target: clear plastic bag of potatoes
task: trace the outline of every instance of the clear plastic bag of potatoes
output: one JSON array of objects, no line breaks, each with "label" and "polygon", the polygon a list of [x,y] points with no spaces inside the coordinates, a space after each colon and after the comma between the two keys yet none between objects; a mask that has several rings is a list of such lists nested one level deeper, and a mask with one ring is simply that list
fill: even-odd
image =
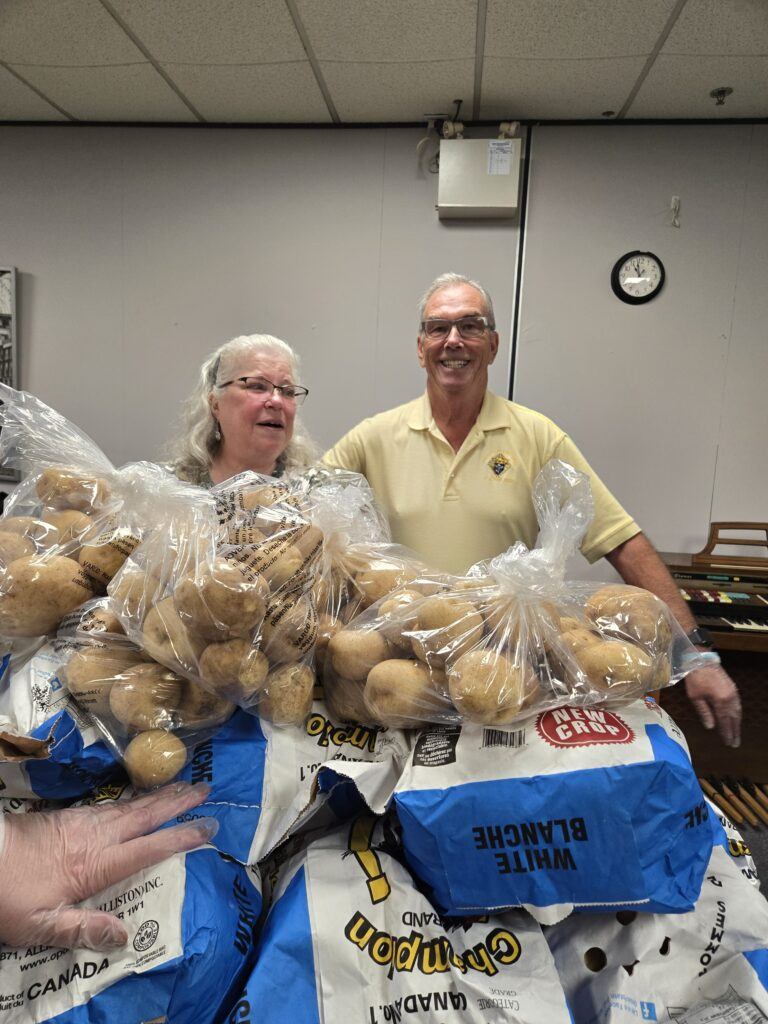
[{"label": "clear plastic bag of potatoes", "polygon": [[345,558],[348,569],[352,614],[347,614],[344,605],[325,642],[318,640],[318,661],[322,656],[324,696],[331,712],[340,720],[403,728],[414,727],[424,721],[428,709],[441,720],[444,710],[449,720],[456,720],[456,714],[445,697],[445,674],[438,665],[419,661],[414,653],[410,632],[415,625],[413,609],[429,601],[447,587],[450,576],[428,569],[410,549],[394,544],[362,544],[349,549]]},{"label": "clear plastic bag of potatoes", "polygon": [[134,786],[139,789],[151,789],[173,780],[185,766],[194,747],[206,739],[230,718],[237,707],[233,703],[213,694],[155,661],[123,635],[94,627],[94,615],[99,610],[92,605],[83,607],[81,616],[70,615],[57,635],[56,646],[61,662],[58,676],[81,710],[95,725],[106,743],[123,764]]},{"label": "clear plastic bag of potatoes", "polygon": [[293,504],[263,502],[275,496],[273,480],[248,472],[207,492],[175,480],[157,497],[157,515],[163,525],[129,560],[108,589],[114,607],[130,638],[156,660],[180,675],[198,682],[212,694],[257,712],[278,724],[297,724],[309,712],[315,680],[312,664],[317,622],[311,597],[312,576],[322,540]]},{"label": "clear plastic bag of potatoes", "polygon": [[6,504],[0,523],[0,637],[28,638],[54,634],[63,617],[85,601],[105,593],[106,586],[153,523],[152,496],[155,478],[164,471],[149,464],[135,464],[116,470],[96,444],[69,421],[31,395],[0,385],[0,455],[3,465],[21,470],[23,479]]},{"label": "clear plastic bag of potatoes", "polygon": [[[323,538],[322,553],[313,586],[318,622],[316,649],[316,670],[321,679],[328,644],[332,636],[370,604],[373,597],[374,576],[379,568],[387,568],[387,551],[393,552],[388,523],[364,477],[355,473],[321,467],[310,470],[300,482],[304,487],[304,499],[310,521],[321,531]],[[362,583],[356,583],[359,574]]]},{"label": "clear plastic bag of potatoes", "polygon": [[567,560],[575,553],[594,513],[588,478],[557,459],[544,466],[533,485],[533,498],[540,526],[538,542],[532,551],[520,542],[492,560],[474,565],[465,578],[435,578],[435,588],[427,594],[423,585],[402,586],[386,600],[371,607],[345,630],[347,647],[355,656],[350,664],[334,660],[333,668],[343,677],[354,677],[358,682],[360,722],[410,728],[426,722],[449,723],[464,720],[502,727],[533,713],[561,705],[586,707],[606,702],[630,700],[673,683],[697,666],[698,656],[665,604],[651,593],[630,586],[572,582],[566,579]]}]

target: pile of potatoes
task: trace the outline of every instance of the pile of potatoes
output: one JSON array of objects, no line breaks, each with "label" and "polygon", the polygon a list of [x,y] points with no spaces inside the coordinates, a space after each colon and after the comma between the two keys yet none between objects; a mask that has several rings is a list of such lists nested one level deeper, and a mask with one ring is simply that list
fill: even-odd
[{"label": "pile of potatoes", "polygon": [[111,497],[107,480],[65,468],[53,467],[44,470],[24,486],[31,488],[25,502],[14,501],[14,508],[28,504],[35,515],[9,515],[0,519],[0,635],[11,638],[43,636],[54,632],[63,618],[83,602],[105,592],[107,585],[139,543],[139,538],[119,522],[119,510]]},{"label": "pile of potatoes", "polygon": [[176,777],[186,763],[188,754],[185,739],[203,730],[218,727],[233,714],[235,705],[159,664],[124,639],[105,640],[71,644],[71,654],[62,671],[63,680],[75,700],[98,720],[120,751],[128,774],[136,788],[147,789],[162,785]]},{"label": "pile of potatoes", "polygon": [[465,579],[448,581],[441,589],[427,595],[419,585],[399,585],[355,621],[340,626],[328,641],[325,662],[325,693],[332,710],[342,718],[397,727],[414,727],[423,723],[467,720],[487,725],[506,725],[538,708],[570,702],[593,703],[613,698],[630,699],[670,683],[669,649],[672,638],[670,614],[664,604],[648,592],[624,586],[600,588],[585,604],[569,606],[526,600],[503,594],[486,579]]},{"label": "pile of potatoes", "polygon": [[221,529],[214,555],[189,544],[166,574],[153,564],[152,555],[129,561],[109,589],[112,601],[133,640],[154,659],[180,675],[197,680],[213,696],[244,707],[257,706],[260,715],[277,724],[299,724],[311,708],[315,682],[312,660],[317,634],[317,619],[311,590],[314,568],[322,548],[323,534],[305,521],[292,504],[284,502],[285,488],[275,483],[238,489],[216,495]]}]

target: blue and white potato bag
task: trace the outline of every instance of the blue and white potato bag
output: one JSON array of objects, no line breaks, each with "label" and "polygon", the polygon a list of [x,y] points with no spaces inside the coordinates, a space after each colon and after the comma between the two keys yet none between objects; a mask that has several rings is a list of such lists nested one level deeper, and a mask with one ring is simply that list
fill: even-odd
[{"label": "blue and white potato bag", "polygon": [[263,859],[281,840],[290,835],[299,822],[307,822],[334,794],[319,789],[315,781],[319,768],[327,764],[375,764],[378,771],[396,780],[407,755],[408,743],[402,731],[339,723],[332,719],[323,701],[317,699],[302,727],[277,726],[239,709],[223,727],[192,749],[189,761],[178,777],[179,781],[204,782],[212,787],[208,800],[186,815],[186,821],[196,817],[216,817],[220,828],[213,841],[216,848],[245,864],[254,864]]},{"label": "blue and white potato bag", "polygon": [[12,664],[4,657],[0,671],[0,733],[35,741],[36,752],[25,759],[0,760],[0,796],[7,797],[64,800],[81,797],[111,778],[123,775],[121,767],[102,738],[91,716],[76,704],[59,677],[59,671],[68,658],[67,640],[48,640],[26,660]]},{"label": "blue and white potato bag", "polygon": [[709,811],[691,765],[682,733],[651,697],[619,707],[557,708],[539,714],[507,730],[476,725],[426,730],[419,735],[394,795],[407,858],[414,873],[428,886],[442,913],[467,914],[520,905],[539,912],[539,920],[550,922],[572,909],[591,910],[608,906],[656,912],[681,912],[691,909],[699,894],[713,842]]},{"label": "blue and white potato bag", "polygon": [[442,920],[397,857],[397,846],[368,815],[319,839],[282,867],[259,942],[256,967],[227,1019],[233,1024],[251,1020],[266,1024],[383,1024],[399,1020],[422,1024],[495,1024],[512,1020],[520,1024],[567,1024],[570,1019],[548,948],[537,923],[520,911],[474,921]]},{"label": "blue and white potato bag", "polygon": [[744,842],[726,818],[716,826],[728,839],[713,848],[700,897],[693,912],[673,915],[653,915],[628,913],[591,915],[588,919],[577,914],[545,931],[576,1024],[635,1024],[636,1020],[681,1022],[688,1024],[763,1024],[768,1018],[768,904],[758,891],[753,865]]},{"label": "blue and white potato bag", "polygon": [[255,873],[220,856],[214,849],[209,848],[177,855],[84,902],[88,906],[98,906],[120,916],[130,936],[126,948],[112,952],[70,951],[45,947],[20,948],[0,947],[0,1024],[144,1024],[160,1020],[169,1024],[205,1024],[220,1020],[223,1008],[231,1005],[241,988],[252,962],[261,897]]}]

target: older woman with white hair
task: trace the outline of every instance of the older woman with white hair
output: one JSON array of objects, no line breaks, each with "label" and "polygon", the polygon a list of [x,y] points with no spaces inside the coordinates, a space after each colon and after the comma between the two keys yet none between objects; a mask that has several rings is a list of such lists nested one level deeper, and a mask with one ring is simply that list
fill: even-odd
[{"label": "older woman with white hair", "polygon": [[237,337],[225,343],[203,363],[197,385],[185,404],[183,428],[170,446],[170,468],[181,479],[206,487],[248,470],[274,476],[305,469],[318,458],[319,450],[302,430],[296,411],[308,395],[308,390],[299,383],[299,357],[287,343],[270,335],[255,334]]}]

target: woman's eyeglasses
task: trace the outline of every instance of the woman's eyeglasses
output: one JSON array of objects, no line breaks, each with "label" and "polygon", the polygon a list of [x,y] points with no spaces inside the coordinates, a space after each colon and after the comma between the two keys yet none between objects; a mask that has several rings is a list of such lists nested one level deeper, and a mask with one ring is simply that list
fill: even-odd
[{"label": "woman's eyeglasses", "polygon": [[307,388],[291,384],[279,385],[273,383],[264,377],[256,376],[243,376],[218,385],[221,389],[236,383],[242,384],[243,388],[249,392],[261,396],[273,395],[276,391],[287,402],[297,405],[301,405],[309,393]]}]

